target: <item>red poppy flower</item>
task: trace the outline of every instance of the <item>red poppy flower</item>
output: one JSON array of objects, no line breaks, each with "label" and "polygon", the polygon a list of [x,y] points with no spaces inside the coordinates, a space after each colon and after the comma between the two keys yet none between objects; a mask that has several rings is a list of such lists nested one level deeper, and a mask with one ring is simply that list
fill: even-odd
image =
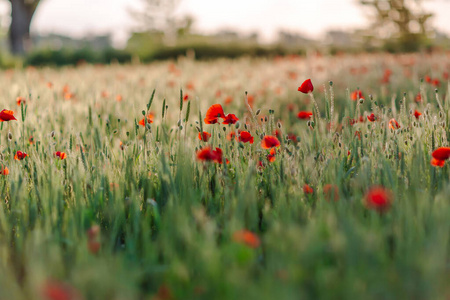
[{"label": "red poppy flower", "polygon": [[0,112],[0,122],[6,121],[17,120],[14,116],[14,112],[12,110],[8,110],[4,109]]},{"label": "red poppy flower", "polygon": [[110,95],[108,91],[104,90],[101,92],[101,97],[104,98],[108,98],[109,96]]},{"label": "red poppy flower", "polygon": [[367,115],[367,119],[371,122],[377,121],[376,120],[376,115],[375,117],[374,113],[371,113],[368,117]]},{"label": "red poppy flower", "polygon": [[300,111],[297,116],[300,119],[306,120],[310,119],[313,114],[312,112],[308,111]]},{"label": "red poppy flower", "polygon": [[187,94],[186,93],[183,97],[183,101],[188,101],[189,99],[189,95]]},{"label": "red poppy flower", "polygon": [[282,137],[281,130],[280,132],[277,128],[272,134],[278,138],[280,140]]},{"label": "red poppy flower", "polygon": [[67,157],[66,153],[59,151],[58,151],[53,154],[55,155],[53,156],[58,157],[62,160],[66,158]]},{"label": "red poppy flower", "polygon": [[422,114],[417,110],[415,110],[414,115],[416,119],[420,119],[419,118]]},{"label": "red poppy flower", "polygon": [[420,92],[416,95],[415,100],[417,103],[418,103],[422,101],[422,97]]},{"label": "red poppy flower", "polygon": [[399,129],[400,127],[400,126],[396,120],[395,119],[391,119],[389,122],[389,128],[393,130]]},{"label": "red poppy flower", "polygon": [[64,99],[66,100],[70,100],[74,98],[75,98],[75,94],[73,93],[67,92],[69,93],[65,93],[64,95]]},{"label": "red poppy flower", "polygon": [[225,118],[225,117],[223,109],[221,105],[219,104],[214,104],[207,110],[205,119],[204,120],[205,123],[208,124],[213,124],[218,123],[218,118],[226,119]]},{"label": "red poppy flower", "polygon": [[117,102],[121,102],[123,100],[123,96],[121,94],[117,94],[115,98]]},{"label": "red poppy flower", "polygon": [[298,141],[297,140],[297,136],[294,134],[290,133],[289,135],[288,133],[288,140],[292,141],[295,145]]},{"label": "red poppy flower", "polygon": [[233,114],[228,114],[225,118],[225,120],[221,123],[224,124],[235,124],[239,119]]},{"label": "red poppy flower", "polygon": [[81,295],[71,286],[65,283],[56,281],[52,281],[48,280],[44,285],[42,291],[42,295],[44,299],[51,300],[77,300],[82,299]]},{"label": "red poppy flower", "polygon": [[[149,124],[153,123],[153,117],[154,117],[152,113],[149,113],[147,116],[147,123],[151,123]],[[140,120],[138,124],[144,127],[145,127],[145,118],[144,118]]]},{"label": "red poppy flower", "polygon": [[432,80],[430,76],[426,75],[424,78],[427,83],[431,83]]},{"label": "red poppy flower", "polygon": [[276,152],[275,148],[271,148],[270,151],[271,152],[267,155],[267,159],[270,161],[268,162],[274,162],[276,159],[275,154],[276,156]]},{"label": "red poppy flower", "polygon": [[365,198],[365,203],[367,208],[376,210],[377,211],[381,213],[385,212],[386,211],[390,208],[392,201],[392,193],[388,190],[383,187],[379,186],[374,186],[376,187],[373,187],[366,193]]},{"label": "red poppy flower", "polygon": [[440,80],[438,79],[433,79],[431,82],[431,84],[435,87],[439,87],[440,85]]},{"label": "red poppy flower", "polygon": [[302,92],[303,93],[307,94],[313,91],[314,89],[313,85],[310,79],[306,79],[298,89],[298,91]]},{"label": "red poppy flower", "polygon": [[238,141],[241,142],[245,143],[250,142],[248,143],[253,144],[254,140],[254,138],[249,132],[245,131],[241,131],[239,134],[239,136]]},{"label": "red poppy flower", "polygon": [[200,131],[198,135],[199,140],[206,142],[210,139],[211,135],[211,134],[205,131],[204,130],[201,134]]},{"label": "red poppy flower", "polygon": [[25,152],[19,151],[17,151],[14,157],[15,160],[22,160],[26,157],[28,156]]},{"label": "red poppy flower", "polygon": [[355,101],[361,99],[365,99],[363,95],[362,96],[362,91],[360,90],[356,90],[352,92],[350,96],[351,96],[351,100]]},{"label": "red poppy flower", "polygon": [[233,130],[232,132],[230,132],[227,136],[227,140],[231,141],[235,138],[236,134]]},{"label": "red poppy flower", "polygon": [[235,231],[232,238],[235,242],[244,244],[252,248],[258,248],[261,244],[260,240],[258,236],[252,232],[244,229],[244,230]]},{"label": "red poppy flower", "polygon": [[432,158],[430,162],[431,164],[432,165],[438,167],[443,167],[445,164],[445,160],[439,160],[435,158]]},{"label": "red poppy flower", "polygon": [[[101,247],[99,240],[100,231],[100,227],[97,225],[92,225],[87,231],[88,240],[88,244],[87,244],[89,252],[93,254],[97,254]],[[114,183],[110,183],[112,187],[115,187]]]},{"label": "red poppy flower", "polygon": [[222,163],[223,157],[222,159],[223,154],[222,150],[220,148],[216,148],[216,150],[213,150],[209,147],[204,147],[204,148],[198,151],[197,154],[197,159],[199,160],[208,161],[212,161],[216,162],[220,164]]},{"label": "red poppy flower", "polygon": [[441,147],[432,152],[432,157],[438,160],[443,161],[444,161],[450,158],[450,147]]},{"label": "red poppy flower", "polygon": [[314,191],[308,184],[304,184],[303,188],[303,192],[306,194],[313,194],[314,192]]},{"label": "red poppy flower", "polygon": [[337,186],[333,184],[327,184],[323,187],[323,191],[325,199],[328,201],[332,200],[337,201],[339,200],[339,191]]},{"label": "red poppy flower", "polygon": [[390,69],[386,69],[384,72],[383,76],[381,80],[381,84],[382,83],[386,84],[390,82],[390,76],[392,75],[392,71]]},{"label": "red poppy flower", "polygon": [[358,123],[358,121],[354,119],[349,119],[349,125],[352,126],[357,123]]},{"label": "red poppy flower", "polygon": [[22,106],[21,105],[22,102],[25,106],[26,102],[26,99],[24,97],[20,97],[20,96],[16,98],[16,102],[18,106]]},{"label": "red poppy flower", "polygon": [[0,169],[0,174],[3,175],[9,175],[9,173],[10,173],[8,168],[7,167],[2,165]]},{"label": "red poppy flower", "polygon": [[265,149],[269,149],[275,147],[279,147],[280,145],[280,141],[274,136],[264,136],[264,137],[261,143],[261,147]]}]

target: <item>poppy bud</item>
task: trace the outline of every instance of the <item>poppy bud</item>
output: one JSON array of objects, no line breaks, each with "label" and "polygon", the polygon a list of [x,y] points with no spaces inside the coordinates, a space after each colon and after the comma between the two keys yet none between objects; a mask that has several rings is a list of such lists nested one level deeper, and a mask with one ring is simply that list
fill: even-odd
[{"label": "poppy bud", "polygon": [[260,135],[261,141],[264,137],[264,134],[262,134]]},{"label": "poppy bud", "polygon": [[363,104],[364,103],[364,99],[362,98],[360,98],[359,101],[360,104]]},{"label": "poppy bud", "polygon": [[438,93],[438,89],[435,89],[435,93]]},{"label": "poppy bud", "polygon": [[261,110],[262,109],[259,109],[257,110],[255,115],[258,116],[260,114]]},{"label": "poppy bud", "polygon": [[311,125],[311,121],[307,121],[307,126],[310,127]]},{"label": "poppy bud", "polygon": [[329,81],[329,85],[332,86],[333,86],[333,81]]},{"label": "poppy bud", "polygon": [[240,124],[239,121],[235,123],[235,128],[238,129],[240,128]]},{"label": "poppy bud", "polygon": [[282,126],[281,122],[279,122],[278,121],[277,126],[280,130],[282,127]]},{"label": "poppy bud", "polygon": [[113,132],[113,134],[117,134],[118,130],[116,128]]},{"label": "poppy bud", "polygon": [[182,125],[181,124],[181,120],[182,119],[178,120],[177,125],[178,126]]},{"label": "poppy bud", "polygon": [[183,126],[181,124],[179,127],[179,130],[182,130],[183,128]]},{"label": "poppy bud", "polygon": [[55,135],[55,131],[52,131],[51,134],[52,139]]},{"label": "poppy bud", "polygon": [[268,122],[268,118],[267,115],[264,119],[265,122]]},{"label": "poppy bud", "polygon": [[247,124],[244,124],[245,131],[246,130],[248,129]]},{"label": "poppy bud", "polygon": [[443,113],[441,110],[439,113],[439,118],[443,119],[441,118],[443,118]]},{"label": "poppy bud", "polygon": [[222,128],[225,133],[226,131],[226,127],[224,127]]},{"label": "poppy bud", "polygon": [[12,134],[10,131],[8,134],[8,138],[11,142],[12,138]]},{"label": "poppy bud", "polygon": [[146,127],[148,130],[151,130],[151,126],[149,122],[148,124],[147,122]]}]

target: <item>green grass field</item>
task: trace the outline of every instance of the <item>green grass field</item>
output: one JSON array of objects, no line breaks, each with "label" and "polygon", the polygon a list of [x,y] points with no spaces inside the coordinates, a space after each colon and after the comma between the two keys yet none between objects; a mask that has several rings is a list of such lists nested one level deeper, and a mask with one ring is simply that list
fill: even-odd
[{"label": "green grass field", "polygon": [[[184,59],[174,62],[121,66],[81,66],[76,68],[9,70],[0,73],[0,109],[12,110],[17,121],[0,114],[0,168],[0,299],[51,299],[372,299],[450,299],[450,162],[445,163],[445,154],[431,164],[436,149],[450,146],[449,53],[430,55],[372,55],[325,57],[320,56],[227,60],[199,62]],[[226,117],[233,113],[240,121],[223,124],[225,115],[207,109],[220,103]],[[310,96],[297,90],[309,77],[315,89]],[[251,144],[240,131],[247,131],[255,141]],[[277,138],[279,145],[268,144],[272,136]],[[199,132],[205,132],[205,141],[199,139]]]}]

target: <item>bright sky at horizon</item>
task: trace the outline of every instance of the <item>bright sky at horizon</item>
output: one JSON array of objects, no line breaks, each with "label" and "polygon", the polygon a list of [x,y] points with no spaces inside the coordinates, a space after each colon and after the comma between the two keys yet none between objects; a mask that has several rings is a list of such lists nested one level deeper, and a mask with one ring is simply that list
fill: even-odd
[{"label": "bright sky at horizon", "polygon": [[[188,14],[195,18],[194,28],[197,32],[210,33],[223,29],[229,29],[245,33],[258,32],[264,41],[270,41],[274,39],[279,29],[302,33],[308,37],[317,38],[330,29],[349,29],[367,26],[366,12],[361,9],[356,0],[316,0],[312,1],[298,0],[232,0],[222,1],[200,0],[183,0],[175,13],[179,16]],[[134,19],[129,9],[139,7],[140,0],[43,0],[39,6],[32,23],[32,32],[41,34],[52,33],[58,33],[78,37],[89,35],[109,33],[113,35],[114,44],[123,47],[131,31],[138,29],[138,24]],[[426,8],[435,14],[432,24],[437,29],[450,35],[450,19],[447,15],[450,11],[450,0],[434,0],[426,3]],[[8,16],[9,6],[7,1],[1,1],[0,6],[0,12],[2,16]],[[3,17],[3,27],[8,18]]]}]

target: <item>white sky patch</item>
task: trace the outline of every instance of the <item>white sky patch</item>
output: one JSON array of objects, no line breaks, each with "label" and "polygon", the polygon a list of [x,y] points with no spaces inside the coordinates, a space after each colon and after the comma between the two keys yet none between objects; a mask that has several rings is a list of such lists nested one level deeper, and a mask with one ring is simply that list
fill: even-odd
[{"label": "white sky patch", "polygon": [[[202,0],[182,0],[175,14],[181,16],[188,14],[195,18],[194,28],[197,32],[206,33],[213,33],[218,30],[227,29],[241,32],[245,34],[258,32],[263,41],[269,42],[275,39],[279,30],[298,32],[308,37],[317,38],[328,30],[351,29],[367,26],[366,12],[357,4],[358,0],[230,0],[224,1]],[[43,0],[39,6],[32,23],[32,32],[41,34],[52,33],[58,33],[78,37],[100,34],[111,33],[115,46],[124,46],[129,35],[133,30],[137,30],[137,24],[128,8],[139,7],[141,0]],[[426,2],[426,8],[435,14],[433,25],[440,31],[450,34],[450,0],[435,0]],[[9,2],[4,0],[0,2],[1,24],[3,28],[8,26]]]}]

